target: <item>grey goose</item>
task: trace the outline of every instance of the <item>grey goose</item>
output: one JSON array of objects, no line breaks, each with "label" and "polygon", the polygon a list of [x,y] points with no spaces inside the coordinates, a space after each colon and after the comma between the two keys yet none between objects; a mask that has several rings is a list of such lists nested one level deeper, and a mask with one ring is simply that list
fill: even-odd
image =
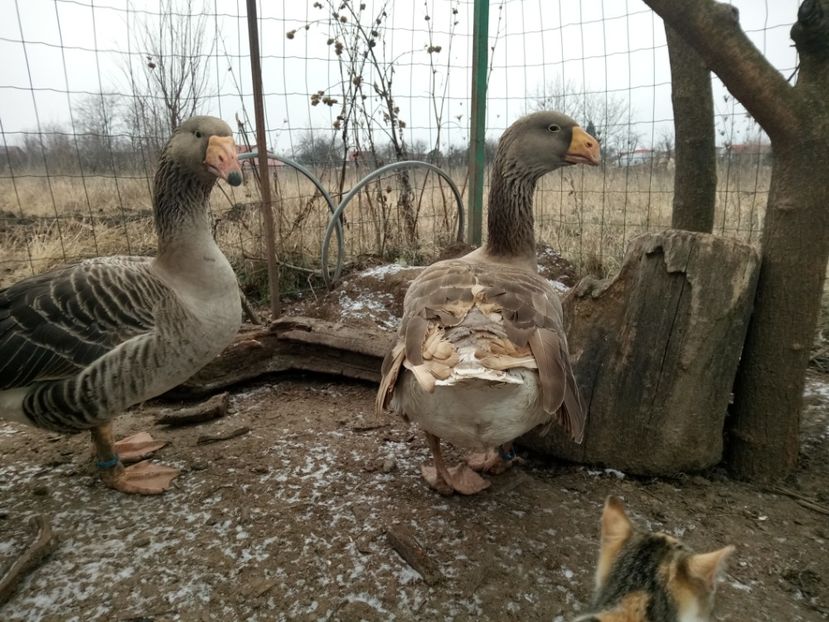
[{"label": "grey goose", "polygon": [[207,202],[218,177],[235,186],[243,181],[231,128],[220,119],[200,115],[180,124],[161,153],[154,180],[153,209],[159,249],[155,258],[124,256],[89,259],[17,282],[0,292],[0,418],[62,433],[91,432],[99,472],[106,485],[126,493],[159,494],[169,487],[178,470],[146,461],[124,468],[123,461],[139,459],[163,445],[142,434],[116,445],[113,438],[112,418],[133,405],[159,395],[186,380],[229,345],[241,325],[240,297],[235,273],[212,237]]},{"label": "grey goose", "polygon": [[[475,494],[491,484],[477,472],[499,473],[516,461],[511,441],[536,426],[556,421],[580,443],[586,422],[569,357],[559,297],[550,283],[538,273],[534,235],[533,196],[539,177],[561,167],[581,163],[595,165],[599,163],[599,143],[567,115],[544,110],[518,119],[502,134],[493,163],[488,208],[486,245],[459,258],[437,262],[420,273],[407,290],[398,339],[384,359],[376,404],[378,412],[387,407],[423,428],[434,462],[422,467],[422,474],[431,487],[443,494]],[[448,467],[441,454],[440,438],[477,451],[463,463]]]}]

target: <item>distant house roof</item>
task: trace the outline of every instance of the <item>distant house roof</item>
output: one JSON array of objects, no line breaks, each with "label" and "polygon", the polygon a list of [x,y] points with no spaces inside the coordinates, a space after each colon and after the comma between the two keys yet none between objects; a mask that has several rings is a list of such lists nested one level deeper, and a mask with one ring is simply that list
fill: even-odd
[{"label": "distant house roof", "polygon": [[736,155],[765,155],[771,153],[771,144],[764,142],[750,142],[752,143],[732,144],[724,149],[730,153]]}]

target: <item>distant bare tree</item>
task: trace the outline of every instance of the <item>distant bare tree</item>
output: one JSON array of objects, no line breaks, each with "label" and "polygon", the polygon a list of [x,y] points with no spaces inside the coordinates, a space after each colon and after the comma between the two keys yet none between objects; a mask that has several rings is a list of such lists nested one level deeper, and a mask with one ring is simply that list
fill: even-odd
[{"label": "distant bare tree", "polygon": [[195,6],[194,0],[161,0],[157,21],[144,21],[136,31],[134,46],[142,52],[141,66],[129,65],[125,69],[133,94],[128,114],[128,122],[144,136],[143,147],[148,148],[151,154],[157,153],[169,135],[182,122],[200,111],[208,94],[208,58],[212,54],[214,43],[206,40],[207,11],[203,5]]},{"label": "distant bare tree", "polygon": [[78,150],[83,170],[90,172],[98,172],[111,166],[114,159],[122,160],[126,154],[127,148],[125,137],[126,133],[123,127],[123,106],[119,96],[105,93],[88,94],[73,104],[72,110]]},{"label": "distant bare tree", "polygon": [[654,147],[657,152],[657,156],[660,164],[667,165],[673,161],[675,157],[675,137],[672,131],[663,127],[659,132]]},{"label": "distant bare tree", "polygon": [[336,136],[328,132],[308,130],[300,134],[294,146],[292,157],[302,164],[313,166],[332,166],[342,162],[342,154],[338,146]]}]

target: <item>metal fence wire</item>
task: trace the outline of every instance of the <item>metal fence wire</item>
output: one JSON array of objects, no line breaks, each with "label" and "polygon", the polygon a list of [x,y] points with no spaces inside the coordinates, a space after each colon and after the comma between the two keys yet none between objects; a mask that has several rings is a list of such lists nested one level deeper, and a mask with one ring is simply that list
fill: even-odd
[{"label": "metal fence wire", "polygon": [[[155,241],[151,224],[152,175],[159,150],[174,126],[192,113],[213,114],[231,123],[242,151],[255,150],[250,62],[244,3],[228,0],[160,0],[146,3],[112,0],[16,0],[10,18],[0,23],[0,49],[5,60],[0,87],[0,287],[64,262],[105,254],[153,254]],[[662,22],[642,3],[631,0],[505,0],[490,3],[486,154],[491,155],[500,132],[520,115],[541,108],[560,109],[574,117],[601,140],[605,162],[598,170],[572,167],[543,178],[535,202],[537,236],[574,265],[578,273],[609,274],[619,266],[626,242],[635,234],[669,227],[673,184],[673,134],[668,57]],[[259,21],[268,146],[276,155],[298,162],[312,172],[337,204],[362,177],[389,163],[417,158],[442,168],[465,195],[469,133],[473,0],[289,2],[260,2]],[[453,192],[445,180],[425,169],[398,169],[375,179],[353,197],[343,219],[345,264],[369,260],[426,262],[454,241],[459,223]],[[770,175],[770,149],[764,134],[714,76],[719,156],[716,233],[758,242]],[[320,272],[320,249],[329,219],[329,202],[304,174],[274,158],[268,174],[273,185],[278,258],[283,267],[283,294],[309,286]],[[248,293],[266,298],[265,256],[255,177],[246,163],[246,183],[237,189],[222,185],[211,197],[215,232]],[[793,73],[797,60],[787,34],[797,12],[797,1],[770,2],[738,1],[743,29],[786,78]]]}]

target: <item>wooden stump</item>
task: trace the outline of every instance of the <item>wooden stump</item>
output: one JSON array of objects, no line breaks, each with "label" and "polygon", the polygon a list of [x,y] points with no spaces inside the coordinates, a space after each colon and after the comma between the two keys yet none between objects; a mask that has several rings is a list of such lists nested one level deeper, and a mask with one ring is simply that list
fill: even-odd
[{"label": "wooden stump", "polygon": [[632,241],[619,274],[611,280],[580,283],[563,302],[570,352],[588,416],[584,443],[577,446],[555,427],[545,436],[532,432],[521,439],[522,445],[572,461],[607,466],[635,474],[665,475],[708,467],[720,461],[723,449],[723,425],[751,311],[759,267],[759,258],[752,246],[707,234],[671,230],[661,233],[644,235]]}]

